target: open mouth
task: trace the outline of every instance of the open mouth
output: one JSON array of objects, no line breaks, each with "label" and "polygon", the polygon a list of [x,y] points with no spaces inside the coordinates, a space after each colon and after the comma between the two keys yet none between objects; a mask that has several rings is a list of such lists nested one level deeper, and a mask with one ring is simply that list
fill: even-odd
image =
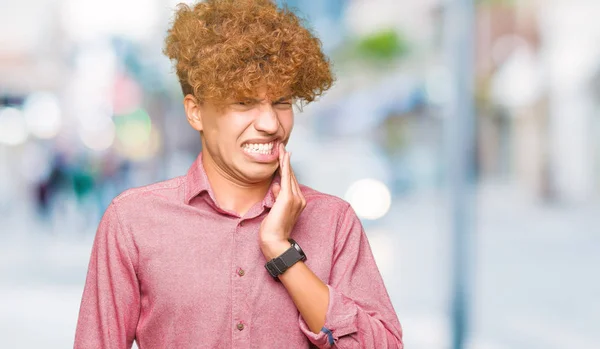
[{"label": "open mouth", "polygon": [[267,143],[247,143],[242,146],[243,150],[248,153],[251,154],[257,154],[268,155],[273,154],[273,151],[276,143],[274,140],[273,142]]}]

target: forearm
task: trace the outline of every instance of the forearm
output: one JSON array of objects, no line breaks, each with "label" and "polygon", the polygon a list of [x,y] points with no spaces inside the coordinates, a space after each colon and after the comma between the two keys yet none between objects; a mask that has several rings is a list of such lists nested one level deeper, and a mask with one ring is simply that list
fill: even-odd
[{"label": "forearm", "polygon": [[329,300],[329,289],[308,267],[304,262],[298,262],[289,269],[283,274],[278,277],[286,288],[302,317],[313,333],[319,333],[324,326]]},{"label": "forearm", "polygon": [[[300,323],[301,330],[305,333],[311,342],[320,348],[328,348],[335,343],[342,347],[350,347],[359,341],[361,347],[372,348],[402,348],[401,329],[391,304],[386,304],[387,294],[379,274],[372,274],[358,279],[373,281],[372,288],[366,290],[374,299],[375,303],[383,301],[378,307],[378,315],[372,314],[360,308],[355,302],[352,296],[346,294],[336,288],[324,284],[305,263],[299,261],[278,277],[291,297],[304,321]],[[270,260],[280,255],[289,248],[292,244],[287,243],[267,244],[261,246],[266,259]],[[356,297],[366,298],[368,294],[357,293],[362,288],[354,288]],[[350,269],[354,270],[355,266],[349,265]],[[361,335],[357,336],[360,327]],[[321,331],[325,326],[328,330]],[[369,261],[374,264],[374,260]]]},{"label": "forearm", "polygon": [[[304,321],[300,321],[300,327],[302,331],[316,347],[323,349],[328,348],[361,348],[402,349],[402,331],[391,306],[378,306],[376,312],[362,308],[351,298],[329,284],[329,301],[326,321],[323,327],[328,329],[317,334],[313,332]],[[368,291],[374,295],[374,303],[385,297],[378,292],[376,284]]]},{"label": "forearm", "polygon": [[[299,261],[282,274],[278,278],[287,290],[302,317],[313,333],[319,333],[324,325],[329,301],[329,291],[327,287],[308,267],[304,262]],[[263,243],[261,247],[266,260],[270,260],[284,253],[287,249],[291,247],[291,243],[287,242],[269,243]]]}]

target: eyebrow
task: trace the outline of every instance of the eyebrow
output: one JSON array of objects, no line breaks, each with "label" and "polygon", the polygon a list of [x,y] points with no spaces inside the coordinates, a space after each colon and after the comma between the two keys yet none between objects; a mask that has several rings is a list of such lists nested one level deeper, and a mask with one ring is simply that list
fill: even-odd
[{"label": "eyebrow", "polygon": [[291,95],[289,96],[281,97],[281,98],[273,102],[275,103],[282,102],[293,98],[292,97]]},{"label": "eyebrow", "polygon": [[[248,98],[244,101],[256,104],[258,104],[264,101],[264,99],[250,98]],[[271,102],[274,103],[279,103],[284,101],[289,100],[293,98],[290,94],[289,96],[285,96]]]}]

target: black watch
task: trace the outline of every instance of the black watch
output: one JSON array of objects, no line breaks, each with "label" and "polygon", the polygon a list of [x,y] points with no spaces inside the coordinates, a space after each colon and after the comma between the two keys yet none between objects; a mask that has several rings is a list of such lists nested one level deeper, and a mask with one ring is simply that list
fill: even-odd
[{"label": "black watch", "polygon": [[305,254],[296,241],[292,239],[287,240],[293,245],[281,255],[271,260],[265,264],[265,267],[268,271],[272,277],[276,278],[283,273],[292,266],[299,261],[305,261],[307,258]]}]

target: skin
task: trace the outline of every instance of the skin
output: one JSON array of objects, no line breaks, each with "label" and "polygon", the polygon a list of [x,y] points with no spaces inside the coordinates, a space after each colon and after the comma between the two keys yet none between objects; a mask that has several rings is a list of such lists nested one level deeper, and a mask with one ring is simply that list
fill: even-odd
[{"label": "skin", "polygon": [[[190,94],[184,97],[184,105],[187,118],[191,126],[201,134],[203,150],[203,165],[218,205],[243,217],[251,207],[263,200],[270,187],[275,171],[279,171],[281,178],[281,185],[274,185],[273,190],[276,200],[269,213],[262,222],[259,231],[260,247],[266,261],[270,260],[282,254],[291,246],[288,239],[298,218],[306,205],[306,200],[303,195],[290,163],[291,154],[284,149],[293,128],[294,117],[291,98],[283,97],[272,98],[261,88],[254,99],[242,102],[231,99],[223,109],[208,101],[200,101]],[[313,333],[319,333],[324,324],[329,300],[329,289],[303,262],[298,262],[279,277],[306,323]],[[278,156],[268,163],[253,160],[244,153],[243,144],[252,139],[276,141]]]}]

